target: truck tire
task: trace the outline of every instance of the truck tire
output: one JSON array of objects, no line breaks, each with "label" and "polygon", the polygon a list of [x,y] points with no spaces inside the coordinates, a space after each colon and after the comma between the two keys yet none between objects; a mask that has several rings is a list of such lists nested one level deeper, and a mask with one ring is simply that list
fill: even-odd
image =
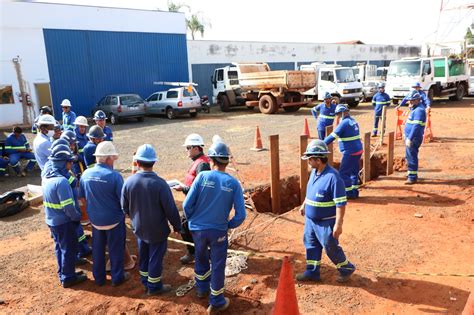
[{"label": "truck tire", "polygon": [[359,102],[357,101],[353,101],[355,102],[349,102],[348,105],[350,108],[356,108],[359,104]]},{"label": "truck tire", "polygon": [[433,101],[435,90],[434,92],[434,87],[430,87],[429,91],[428,92],[427,96],[431,103]]},{"label": "truck tire", "polygon": [[227,96],[226,95],[222,95],[218,97],[218,103],[220,108],[222,112],[228,112],[230,109],[230,102]]},{"label": "truck tire", "polygon": [[331,101],[332,103],[333,101],[337,104],[340,104],[340,97],[336,95],[334,96],[332,96]]},{"label": "truck tire", "polygon": [[460,83],[461,84],[458,84],[455,95],[448,98],[451,100],[454,101],[461,101],[463,98],[465,94],[465,88],[464,84]]},{"label": "truck tire", "polygon": [[283,107],[284,111],[287,112],[297,112],[300,108],[300,106],[289,106],[287,107]]},{"label": "truck tire", "polygon": [[259,108],[261,113],[266,114],[272,114],[278,111],[278,106],[277,108],[276,100],[270,95],[264,95],[260,97],[259,102]]},{"label": "truck tire", "polygon": [[395,105],[398,105],[399,104],[399,100],[397,99],[392,99],[392,103]]},{"label": "truck tire", "polygon": [[119,120],[118,116],[114,115],[116,114],[111,113],[109,117],[110,122],[112,125],[116,125],[119,124]]}]

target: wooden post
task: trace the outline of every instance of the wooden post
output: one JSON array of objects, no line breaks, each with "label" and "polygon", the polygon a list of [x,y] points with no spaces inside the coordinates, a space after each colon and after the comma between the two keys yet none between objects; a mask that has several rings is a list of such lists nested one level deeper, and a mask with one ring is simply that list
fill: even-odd
[{"label": "wooden post", "polygon": [[364,148],[363,159],[363,170],[364,168],[363,177],[363,182],[365,183],[369,181],[370,181],[370,153],[371,155],[370,148],[370,143],[371,133],[369,132],[364,134],[364,140],[363,144]]},{"label": "wooden post", "polygon": [[380,145],[383,145],[383,141],[385,134],[386,122],[387,110],[387,106],[383,106],[382,117],[381,127],[380,138]]},{"label": "wooden post", "polygon": [[394,148],[395,138],[395,134],[393,131],[388,133],[388,143],[387,162],[387,175],[389,175],[393,174],[394,158]]},{"label": "wooden post", "polygon": [[279,154],[279,137],[280,136],[276,135],[269,136],[270,146],[271,170],[271,194],[272,212],[276,214],[280,214],[280,177]]},{"label": "wooden post", "polygon": [[[334,142],[333,142],[327,146],[330,152],[328,155],[328,164],[331,166],[333,166],[333,162],[334,156],[333,152]],[[331,125],[326,127],[326,137],[330,135],[333,131],[333,126]],[[320,139],[323,140],[325,139]]]},{"label": "wooden post", "polygon": [[[300,202],[301,204],[305,200],[307,184],[309,176],[308,171],[308,164],[307,160],[303,160],[300,158]],[[308,142],[308,136],[306,135],[300,135],[300,157],[302,156],[306,150],[306,149]]]}]

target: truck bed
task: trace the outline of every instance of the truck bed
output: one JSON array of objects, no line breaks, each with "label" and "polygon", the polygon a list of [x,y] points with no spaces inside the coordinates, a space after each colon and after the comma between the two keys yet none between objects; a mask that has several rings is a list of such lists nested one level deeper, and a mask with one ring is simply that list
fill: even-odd
[{"label": "truck bed", "polygon": [[314,71],[293,71],[284,70],[280,71],[266,71],[242,73],[239,76],[239,82],[242,90],[247,91],[261,90],[284,89],[288,91],[292,91],[303,92],[311,88],[314,88],[316,84],[316,76]]}]

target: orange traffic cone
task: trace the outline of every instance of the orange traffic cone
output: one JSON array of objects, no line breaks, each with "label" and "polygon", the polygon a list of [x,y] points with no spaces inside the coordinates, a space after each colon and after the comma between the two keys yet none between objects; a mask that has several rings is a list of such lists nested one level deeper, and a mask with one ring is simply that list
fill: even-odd
[{"label": "orange traffic cone", "polygon": [[[132,162],[131,171],[132,174],[136,174],[138,171],[138,164],[136,160],[132,158]],[[136,152],[134,152],[133,154],[135,157]]]},{"label": "orange traffic cone", "polygon": [[262,151],[264,150],[262,142],[261,137],[260,131],[258,125],[256,128],[254,144],[254,147],[249,150],[256,151]]},{"label": "orange traffic cone", "polygon": [[466,304],[464,310],[463,309],[462,315],[474,315],[474,294],[472,291],[469,296]]},{"label": "orange traffic cone", "polygon": [[285,256],[283,262],[279,280],[278,284],[276,297],[272,315],[295,315],[299,314],[298,304],[297,301],[296,294],[293,271],[292,265],[290,263],[287,256]]},{"label": "orange traffic cone", "polygon": [[86,225],[89,224],[90,221],[89,221],[86,209],[86,204],[80,199],[77,201],[79,202],[79,206],[81,211],[81,219],[80,221],[82,225]]},{"label": "orange traffic cone", "polygon": [[305,135],[309,137],[307,138],[310,138],[310,134],[308,122],[306,118],[305,117],[304,123],[304,127],[302,135]]}]

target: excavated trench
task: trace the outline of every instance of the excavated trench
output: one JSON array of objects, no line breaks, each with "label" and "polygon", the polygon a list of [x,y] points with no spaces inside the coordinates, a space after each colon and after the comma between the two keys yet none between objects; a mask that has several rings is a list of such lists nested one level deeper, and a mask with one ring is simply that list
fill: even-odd
[{"label": "excavated trench", "polygon": [[[275,214],[280,214],[288,212],[301,204],[300,197],[300,183],[299,176],[290,176],[280,180],[280,202],[281,200],[280,212]],[[248,191],[255,205],[257,212],[263,213],[268,212],[272,212],[271,199],[271,189],[269,184],[258,186]],[[387,161],[387,155],[383,153],[376,153],[371,159],[371,180],[377,179],[380,175],[386,175]],[[406,162],[404,157],[394,157],[394,171],[406,171]],[[339,170],[340,163],[339,161],[334,161],[334,167]],[[362,169],[362,161],[360,166]]]}]

